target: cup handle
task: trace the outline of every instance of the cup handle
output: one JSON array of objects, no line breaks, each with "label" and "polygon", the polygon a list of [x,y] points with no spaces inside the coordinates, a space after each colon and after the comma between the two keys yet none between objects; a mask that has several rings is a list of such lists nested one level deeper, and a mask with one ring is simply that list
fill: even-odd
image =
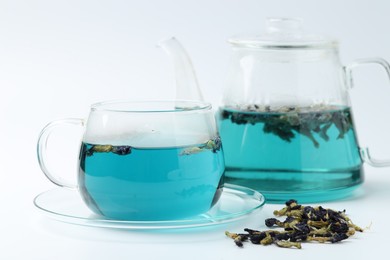
[{"label": "cup handle", "polygon": [[69,125],[73,125],[84,126],[84,119],[70,118],[69,119],[65,119],[53,121],[46,125],[40,133],[37,145],[37,151],[38,161],[41,169],[48,179],[55,184],[59,186],[72,189],[77,189],[78,185],[62,179],[61,177],[52,174],[48,169],[45,162],[47,157],[46,150],[48,140],[54,129],[64,124]]},{"label": "cup handle", "polygon": [[[353,62],[345,66],[346,82],[347,86],[350,90],[354,85],[352,73],[353,69],[359,66],[364,65],[378,65],[385,69],[390,80],[390,64],[385,60],[381,58],[367,58],[363,59],[360,59]],[[370,155],[370,151],[369,147],[362,147],[364,148],[360,148],[360,154],[363,161],[374,167],[385,167],[390,166],[390,159],[386,160],[381,160],[374,158]]]}]

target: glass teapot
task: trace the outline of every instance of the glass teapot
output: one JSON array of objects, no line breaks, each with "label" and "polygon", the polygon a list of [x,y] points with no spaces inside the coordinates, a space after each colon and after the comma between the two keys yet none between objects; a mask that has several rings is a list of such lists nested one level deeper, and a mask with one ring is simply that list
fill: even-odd
[{"label": "glass teapot", "polygon": [[363,182],[363,171],[362,162],[366,162],[374,166],[389,166],[390,161],[379,161],[371,158],[368,149],[359,147],[356,135],[348,92],[353,85],[352,78],[352,69],[362,64],[373,63],[383,66],[390,77],[390,65],[383,59],[364,59],[342,67],[339,58],[337,41],[322,36],[303,34],[300,19],[280,18],[267,19],[267,31],[263,36],[234,38],[229,40],[232,47],[232,60],[229,67],[227,85],[219,112],[220,132],[225,153],[226,175],[225,182],[247,186],[263,193],[268,201],[280,202],[293,198],[302,202],[330,200],[347,196]]}]

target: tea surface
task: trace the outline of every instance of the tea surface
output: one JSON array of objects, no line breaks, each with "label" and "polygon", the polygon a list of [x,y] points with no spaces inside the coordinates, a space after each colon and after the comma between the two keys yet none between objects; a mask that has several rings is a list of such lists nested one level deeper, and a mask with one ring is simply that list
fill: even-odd
[{"label": "tea surface", "polygon": [[79,179],[83,197],[88,206],[97,213],[113,219],[142,220],[161,220],[180,219],[206,212],[218,200],[222,190],[224,174],[224,162],[220,144],[215,142],[198,145],[197,146],[158,148],[139,148],[127,146],[117,146],[83,143],[81,149]]}]

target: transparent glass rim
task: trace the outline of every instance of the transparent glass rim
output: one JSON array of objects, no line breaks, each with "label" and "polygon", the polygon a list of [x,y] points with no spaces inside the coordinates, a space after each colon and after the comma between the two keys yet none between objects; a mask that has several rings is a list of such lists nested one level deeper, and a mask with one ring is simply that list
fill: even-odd
[{"label": "transparent glass rim", "polygon": [[210,103],[201,101],[193,100],[110,100],[91,104],[91,110],[94,111],[125,112],[128,113],[183,113],[203,111],[208,111],[212,109],[212,105]]},{"label": "transparent glass rim", "polygon": [[338,40],[331,40],[305,41],[301,42],[297,41],[296,42],[292,41],[286,42],[276,42],[269,40],[263,39],[265,40],[261,40],[254,38],[234,38],[228,39],[228,43],[229,43],[235,47],[247,48],[266,49],[288,50],[295,49],[306,49],[304,50],[311,49],[337,49],[339,45]]}]

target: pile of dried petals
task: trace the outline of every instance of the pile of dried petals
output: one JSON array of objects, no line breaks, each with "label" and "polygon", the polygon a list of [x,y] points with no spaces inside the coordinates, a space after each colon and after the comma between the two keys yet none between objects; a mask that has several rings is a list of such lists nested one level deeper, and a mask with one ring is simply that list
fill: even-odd
[{"label": "pile of dried petals", "polygon": [[345,211],[337,211],[330,209],[325,209],[321,206],[315,207],[299,205],[296,200],[290,200],[286,202],[286,206],[280,210],[275,210],[274,215],[278,217],[287,216],[283,222],[275,218],[269,218],[265,220],[266,227],[279,227],[284,229],[282,231],[274,229],[263,231],[253,230],[248,228],[244,229],[245,233],[231,233],[227,231],[225,233],[228,237],[232,238],[237,246],[242,247],[244,241],[250,241],[254,244],[268,245],[275,244],[280,247],[291,248],[289,247],[301,248],[301,243],[313,241],[322,243],[326,242],[335,243],[346,239],[355,234],[356,231],[363,232],[363,229],[357,226],[346,216]]}]

